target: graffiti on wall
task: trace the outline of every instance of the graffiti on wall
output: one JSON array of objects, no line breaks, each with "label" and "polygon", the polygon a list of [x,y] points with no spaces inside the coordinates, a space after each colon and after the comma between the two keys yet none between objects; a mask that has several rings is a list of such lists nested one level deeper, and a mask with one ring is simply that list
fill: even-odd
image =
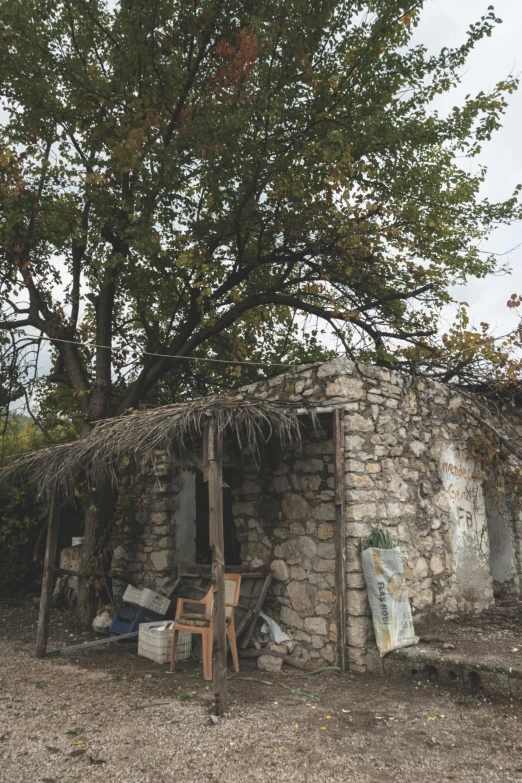
[{"label": "graffiti on wall", "polygon": [[451,545],[453,558],[453,571],[457,576],[462,588],[470,594],[479,591],[485,577],[489,578],[489,567],[487,561],[489,554],[489,543],[486,526],[486,518],[484,497],[480,481],[475,476],[475,464],[468,459],[466,453],[447,443],[442,451],[439,466],[446,501],[445,505],[450,515]]}]

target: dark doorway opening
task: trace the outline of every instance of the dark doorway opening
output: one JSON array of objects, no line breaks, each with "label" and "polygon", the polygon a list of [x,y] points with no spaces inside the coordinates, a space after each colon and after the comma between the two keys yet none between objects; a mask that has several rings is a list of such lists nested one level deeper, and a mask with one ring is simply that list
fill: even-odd
[{"label": "dark doorway opening", "polygon": [[[209,544],[209,511],[208,484],[204,482],[201,472],[196,471],[196,564],[210,564],[212,560],[212,555]],[[223,468],[223,481],[227,486],[223,486],[223,512],[224,546],[225,566],[241,565],[241,551],[240,543],[237,537],[232,512],[232,494],[229,486],[232,478],[232,468]]]}]

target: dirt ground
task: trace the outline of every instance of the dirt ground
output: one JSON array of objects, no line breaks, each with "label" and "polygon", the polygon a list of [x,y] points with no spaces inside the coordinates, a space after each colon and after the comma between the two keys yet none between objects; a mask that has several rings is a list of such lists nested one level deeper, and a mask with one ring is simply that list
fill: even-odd
[{"label": "dirt ground", "polygon": [[[306,676],[294,670],[275,675],[258,672],[253,661],[242,661],[240,676],[229,681],[230,713],[214,725],[210,718],[213,699],[211,686],[203,681],[199,662],[192,660],[179,664],[176,673],[137,656],[137,649],[120,643],[58,658],[34,659],[37,612],[29,606],[0,605],[0,783],[76,783],[104,781],[108,783],[189,783],[201,781],[216,783],[290,781],[332,783],[423,783],[430,780],[488,782],[522,781],[522,704],[453,688],[447,690],[429,682],[392,680],[385,677],[353,675],[330,672]],[[67,612],[53,611],[50,633],[50,649],[88,639],[89,635],[71,634],[71,618]]]}]

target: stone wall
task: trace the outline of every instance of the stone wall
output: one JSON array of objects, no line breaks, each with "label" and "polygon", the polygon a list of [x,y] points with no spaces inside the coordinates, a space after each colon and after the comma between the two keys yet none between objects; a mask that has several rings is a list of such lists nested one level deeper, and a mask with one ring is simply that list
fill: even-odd
[{"label": "stone wall", "polygon": [[253,567],[264,566],[271,569],[273,577],[272,593],[277,600],[274,618],[283,625],[291,637],[302,644],[301,656],[331,663],[335,658],[335,563],[334,534],[333,447],[329,416],[322,431],[316,432],[309,426],[304,434],[301,450],[291,449],[281,450],[277,444],[268,444],[258,469],[250,453],[245,455],[244,473],[232,487],[234,499],[233,513],[241,546],[242,560]]},{"label": "stone wall", "polygon": [[[464,612],[478,612],[493,604],[488,527],[482,487],[474,476],[476,467],[468,458],[468,439],[477,428],[477,419],[467,413],[468,403],[449,387],[438,383],[421,381],[387,369],[355,364],[346,359],[338,359],[325,364],[312,366],[245,388],[244,392],[270,399],[306,400],[320,406],[335,404],[344,409],[345,431],[345,504],[347,617],[349,656],[352,668],[363,670],[368,642],[373,637],[371,619],[357,546],[358,541],[370,532],[371,525],[384,525],[401,548],[414,616],[417,627],[434,615],[438,617]],[[514,540],[520,541],[518,516],[513,531]],[[282,610],[281,620],[296,618]],[[518,551],[513,556],[518,572],[520,561]],[[286,576],[283,564],[278,562],[277,569]],[[280,558],[283,550],[279,547],[273,558]],[[303,518],[299,524],[306,526],[308,520]]]},{"label": "stone wall", "polygon": [[[117,544],[114,551],[111,573],[113,580],[115,598],[119,601],[128,583],[141,589],[146,587],[166,594],[177,576],[179,568],[179,551],[190,551],[190,545],[186,541],[186,527],[194,522],[190,520],[192,500],[187,490],[193,483],[193,474],[186,472],[176,472],[168,462],[164,453],[157,452],[154,466],[143,467],[138,475],[128,476],[119,498]],[[178,520],[180,524],[179,545],[177,548]]]},{"label": "stone wall", "polygon": [[[241,545],[243,563],[270,568],[273,575],[274,616],[300,645],[303,656],[325,664],[335,660],[336,628],[333,455],[331,428],[333,406],[340,408],[344,419],[344,532],[346,543],[346,624],[350,666],[357,671],[365,671],[367,650],[373,636],[371,618],[357,545],[374,525],[385,526],[401,549],[416,628],[433,617],[480,611],[494,602],[488,526],[494,526],[494,560],[501,559],[504,577],[518,589],[521,559],[521,524],[518,512],[506,511],[507,529],[502,528],[487,505],[475,475],[476,467],[468,458],[468,439],[478,426],[476,410],[469,414],[469,404],[448,386],[419,380],[382,368],[355,364],[345,358],[311,366],[242,388],[239,394],[313,405],[319,412],[320,432],[307,420],[300,450],[269,441],[257,465],[248,448],[243,451],[243,469],[236,472],[233,484],[233,519]],[[183,548],[190,550],[190,536],[186,532],[186,501],[180,507],[180,496],[191,496],[182,480],[159,456],[154,474],[147,475],[131,506],[131,517],[122,526],[122,541],[115,553],[115,570],[136,575],[135,584],[163,590],[175,576],[179,557],[176,546],[176,527],[183,526]]]}]

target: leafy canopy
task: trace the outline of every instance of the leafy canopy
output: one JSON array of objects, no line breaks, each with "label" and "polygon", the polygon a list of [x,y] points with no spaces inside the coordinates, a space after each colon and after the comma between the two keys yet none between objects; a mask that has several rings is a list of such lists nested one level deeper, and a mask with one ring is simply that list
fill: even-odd
[{"label": "leafy canopy", "polygon": [[[518,85],[511,77],[441,115],[433,101],[457,83],[469,52],[499,22],[491,9],[470,28],[462,46],[432,55],[410,41],[424,3],[401,0],[338,0],[257,2],[242,0],[183,2],[176,0],[0,0],[0,94],[6,118],[0,131],[0,292],[4,333],[9,336],[6,363],[19,366],[41,336],[54,339],[55,366],[48,379],[65,390],[86,422],[137,406],[148,396],[204,385],[205,364],[194,365],[173,356],[283,362],[321,358],[317,333],[298,339],[299,312],[329,324],[348,353],[369,360],[416,359],[432,352],[438,309],[449,300],[448,285],[491,272],[496,261],[478,251],[478,244],[497,223],[511,220],[519,210],[517,193],[500,205],[479,198],[484,169],[471,173],[469,162],[499,126],[507,97]],[[263,374],[263,369],[224,365],[213,371],[213,380],[228,385]],[[21,335],[29,333],[29,344],[20,349]],[[102,348],[80,346],[89,339]]]}]

